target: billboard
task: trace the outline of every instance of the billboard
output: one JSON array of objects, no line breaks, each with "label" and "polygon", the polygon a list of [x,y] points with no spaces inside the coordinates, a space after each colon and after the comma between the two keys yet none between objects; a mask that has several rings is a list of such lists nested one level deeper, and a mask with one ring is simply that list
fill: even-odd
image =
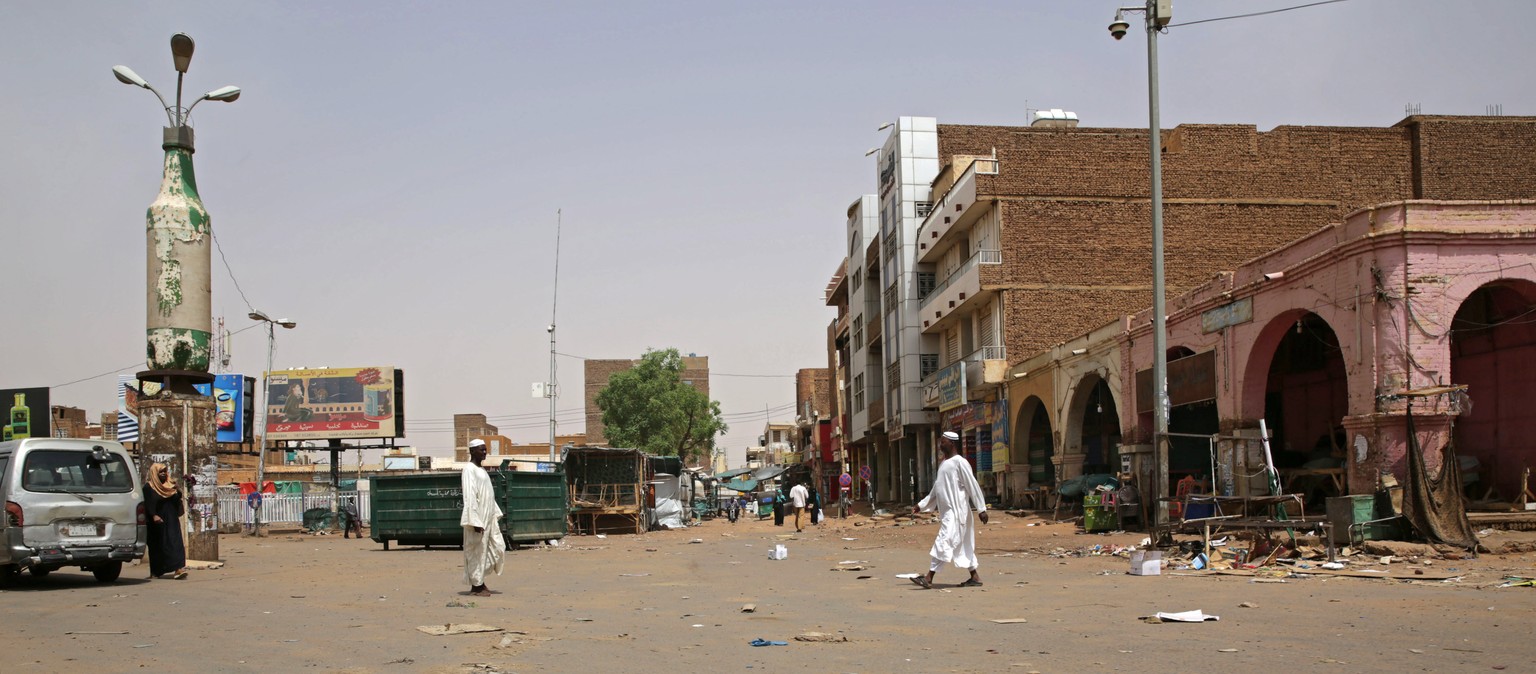
[{"label": "billboard", "polygon": [[[194,385],[198,392],[214,398],[215,406],[216,442],[237,444],[252,441],[253,418],[255,401],[255,378],[239,374],[217,374],[211,387],[207,384]],[[161,386],[158,382],[140,381],[130,375],[119,375],[118,382],[117,441],[122,442],[136,442],[140,439],[138,402],[142,398],[150,397],[159,393]]]},{"label": "billboard", "polygon": [[42,437],[52,437],[51,420],[51,411],[48,387],[37,388],[0,389],[0,411],[5,411],[4,425],[0,429],[0,441]]},{"label": "billboard", "polygon": [[403,390],[403,374],[389,365],[372,367],[311,369],[275,371],[268,374],[266,406],[266,436],[273,441],[328,439],[404,437]]}]

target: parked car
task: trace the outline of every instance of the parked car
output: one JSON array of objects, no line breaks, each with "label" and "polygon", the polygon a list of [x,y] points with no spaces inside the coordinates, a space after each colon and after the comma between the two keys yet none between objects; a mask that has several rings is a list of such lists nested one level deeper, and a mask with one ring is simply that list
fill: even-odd
[{"label": "parked car", "polygon": [[64,567],[76,567],[92,572],[99,582],[113,582],[119,577],[123,562],[137,559],[144,554],[148,536],[138,474],[127,451],[117,442],[75,439],[33,438],[0,443],[0,497],[6,514],[0,520],[0,583],[16,577],[24,568],[37,578]]}]

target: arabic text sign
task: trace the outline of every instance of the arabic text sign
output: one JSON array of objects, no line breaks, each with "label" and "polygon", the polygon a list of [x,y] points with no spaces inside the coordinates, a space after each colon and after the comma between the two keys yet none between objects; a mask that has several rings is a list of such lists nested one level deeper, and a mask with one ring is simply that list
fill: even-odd
[{"label": "arabic text sign", "polygon": [[268,374],[266,435],[273,441],[321,439],[397,437],[397,391],[395,379],[396,369],[388,366],[275,371]]}]

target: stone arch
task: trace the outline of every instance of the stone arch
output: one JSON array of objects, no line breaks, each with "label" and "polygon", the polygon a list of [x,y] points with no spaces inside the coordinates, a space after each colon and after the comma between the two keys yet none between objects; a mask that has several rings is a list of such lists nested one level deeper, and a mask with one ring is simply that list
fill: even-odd
[{"label": "stone arch", "polygon": [[1274,464],[1279,468],[1298,467],[1311,461],[1325,459],[1340,461],[1344,455],[1341,423],[1349,411],[1349,382],[1344,349],[1334,328],[1323,316],[1306,310],[1294,309],[1279,314],[1268,322],[1254,341],[1245,370],[1241,403],[1243,418],[1266,419],[1271,433]]},{"label": "stone arch", "polygon": [[1040,398],[1031,394],[1021,405],[1014,421],[1013,445],[1017,448],[1014,463],[1025,463],[1029,465],[1028,482],[1030,486],[1055,485],[1056,476],[1057,454],[1050,407]]},{"label": "stone arch", "polygon": [[1524,468],[1536,465],[1536,416],[1530,413],[1536,401],[1536,283],[1523,279],[1504,278],[1483,283],[1465,294],[1457,306],[1447,338],[1451,383],[1467,385],[1473,407],[1455,420],[1454,437],[1457,455],[1476,457],[1480,465],[1476,476],[1482,484],[1477,496],[1489,495],[1485,488],[1494,487],[1501,499],[1519,498],[1519,478]]},{"label": "stone arch", "polygon": [[1072,459],[1081,461],[1082,472],[1113,472],[1119,469],[1119,449],[1122,433],[1118,403],[1108,378],[1101,371],[1092,371],[1084,374],[1074,385],[1065,414],[1064,443],[1077,449]]}]

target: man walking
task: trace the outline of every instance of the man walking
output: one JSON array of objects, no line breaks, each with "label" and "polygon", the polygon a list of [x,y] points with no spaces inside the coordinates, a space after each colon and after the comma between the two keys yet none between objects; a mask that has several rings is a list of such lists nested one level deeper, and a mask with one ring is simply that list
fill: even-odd
[{"label": "man walking", "polygon": [[794,509],[794,513],[796,532],[802,532],[802,524],[801,520],[809,500],[809,493],[803,481],[793,486],[790,491],[790,498],[791,504]]},{"label": "man walking", "polygon": [[941,435],[940,448],[943,459],[939,466],[930,494],[919,502],[918,509],[922,511],[938,510],[940,520],[940,528],[930,552],[930,568],[925,577],[911,578],[912,582],[926,589],[931,589],[935,573],[948,561],[958,567],[969,570],[970,578],[959,585],[962,587],[981,586],[975,549],[975,526],[971,517],[973,506],[983,524],[989,521],[982,492],[969,463],[957,453],[958,433],[947,431]]},{"label": "man walking", "polygon": [[465,557],[465,582],[471,586],[470,595],[485,597],[493,593],[485,586],[484,579],[487,571],[493,571],[499,576],[503,570],[505,543],[500,530],[499,521],[503,514],[495,498],[493,485],[488,474],[481,465],[487,454],[484,440],[474,439],[469,442],[470,463],[462,470],[461,485],[463,508],[461,523],[463,530],[463,549]]}]

